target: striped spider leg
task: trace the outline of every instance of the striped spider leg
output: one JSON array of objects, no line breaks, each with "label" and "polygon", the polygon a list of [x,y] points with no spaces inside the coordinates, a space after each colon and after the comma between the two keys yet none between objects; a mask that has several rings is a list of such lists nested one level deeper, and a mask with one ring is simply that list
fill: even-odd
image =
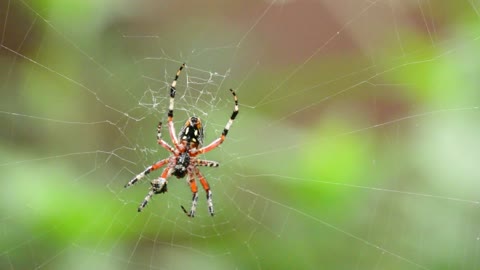
[{"label": "striped spider leg", "polygon": [[168,181],[166,180],[170,175],[173,169],[169,168],[165,168],[160,177],[155,179],[151,181],[151,185],[150,190],[145,198],[138,208],[138,212],[141,212],[145,207],[153,196],[153,195],[167,192],[167,185]]},{"label": "striped spider leg", "polygon": [[205,178],[201,173],[197,166],[199,165],[201,166],[218,167],[219,165],[216,161],[199,160],[195,160],[195,164],[191,167],[189,172],[187,181],[191,189],[193,195],[191,207],[190,211],[187,211],[182,205],[181,207],[187,216],[191,217],[195,216],[196,207],[198,199],[197,186],[195,181],[195,177],[199,179],[202,186],[206,193],[208,208],[210,215],[213,216],[214,214],[212,197],[212,193],[208,182]]},{"label": "striped spider leg", "polygon": [[184,62],[177,71],[177,72],[173,81],[170,87],[170,99],[168,111],[167,117],[168,115],[168,124],[169,134],[172,141],[176,149],[179,149],[179,146],[178,141],[176,137],[175,129],[173,121],[173,116],[174,102],[176,91],[176,86],[178,79],[179,76],[181,72],[185,66]]},{"label": "striped spider leg", "polygon": [[144,171],[137,175],[124,186],[126,188],[127,188],[135,184],[135,183],[143,178],[151,172],[160,168],[169,162],[169,158],[168,158],[161,160],[150,166],[145,169]]},{"label": "striped spider leg", "polygon": [[199,154],[203,154],[208,152],[214,149],[223,143],[228,133],[230,128],[239,112],[238,99],[234,90],[230,89],[231,92],[234,97],[235,105],[234,110],[222,133],[220,137],[208,145],[198,150]]},{"label": "striped spider leg", "polygon": [[215,161],[208,160],[204,160],[198,159],[196,160],[196,164],[197,166],[214,167],[218,167],[219,165],[219,163]]}]

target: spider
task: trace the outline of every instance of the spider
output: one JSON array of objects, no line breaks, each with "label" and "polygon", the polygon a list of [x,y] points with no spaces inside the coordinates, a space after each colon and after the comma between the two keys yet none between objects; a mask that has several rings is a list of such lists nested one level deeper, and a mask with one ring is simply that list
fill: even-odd
[{"label": "spider", "polygon": [[144,171],[137,175],[124,186],[128,188],[153,171],[158,169],[166,165],[167,166],[163,171],[159,177],[151,181],[151,186],[147,195],[138,208],[138,213],[143,210],[154,195],[167,192],[167,187],[168,179],[172,174],[178,178],[187,177],[187,181],[193,194],[191,206],[189,213],[182,205],[181,207],[187,216],[194,218],[198,199],[198,192],[195,176],[199,179],[202,186],[206,193],[209,215],[214,216],[212,193],[209,184],[197,166],[219,167],[219,162],[207,160],[197,158],[198,155],[206,153],[214,149],[223,143],[233,122],[239,111],[238,100],[235,91],[231,89],[230,90],[233,95],[235,104],[234,110],[223,131],[221,136],[206,146],[202,147],[204,135],[201,119],[194,116],[187,119],[178,136],[178,140],[175,136],[176,132],[173,122],[173,112],[177,81],[180,74],[185,65],[185,63],[180,66],[172,83],[170,89],[170,101],[168,111],[168,128],[173,147],[171,146],[161,138],[162,121],[158,123],[157,130],[157,143],[171,153],[169,157],[161,160],[146,168]]}]

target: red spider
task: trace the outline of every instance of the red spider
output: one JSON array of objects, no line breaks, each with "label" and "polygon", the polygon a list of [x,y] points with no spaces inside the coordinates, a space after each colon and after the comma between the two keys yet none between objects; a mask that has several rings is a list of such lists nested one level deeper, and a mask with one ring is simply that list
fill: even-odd
[{"label": "red spider", "polygon": [[150,166],[127,183],[124,188],[131,186],[151,172],[160,168],[167,164],[160,177],[152,180],[150,190],[144,200],[138,208],[138,212],[142,211],[154,194],[159,194],[167,191],[167,178],[173,175],[178,178],[182,178],[186,176],[193,195],[191,208],[188,213],[183,206],[180,206],[189,217],[194,217],[198,198],[197,187],[195,177],[199,179],[207,195],[208,210],[212,217],[214,214],[212,196],[209,184],[205,178],[201,173],[197,166],[219,167],[219,163],[214,161],[198,159],[197,156],[208,152],[219,146],[224,141],[233,122],[239,111],[236,93],[231,88],[230,90],[233,95],[235,103],[234,110],[220,137],[205,147],[202,147],[204,134],[201,120],[197,117],[190,117],[186,122],[179,134],[178,139],[175,136],[175,128],[173,122],[173,111],[177,80],[185,64],[183,64],[177,72],[175,78],[170,87],[170,102],[168,112],[168,124],[169,134],[174,146],[171,146],[161,138],[161,132],[162,122],[159,123],[157,130],[157,142],[164,148],[172,154],[168,158],[161,160]]}]

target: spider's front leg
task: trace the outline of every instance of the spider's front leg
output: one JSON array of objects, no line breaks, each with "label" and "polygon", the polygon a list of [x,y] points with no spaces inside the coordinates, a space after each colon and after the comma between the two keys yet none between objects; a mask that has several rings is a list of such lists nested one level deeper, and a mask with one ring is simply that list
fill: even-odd
[{"label": "spider's front leg", "polygon": [[[206,193],[207,202],[209,214],[214,217],[214,211],[213,207],[212,194],[208,183],[204,176],[201,173],[199,169],[195,167],[194,171],[196,176],[200,181]],[[194,217],[195,215],[198,198],[198,190],[193,173],[190,172],[188,177],[189,184],[193,194],[191,210],[188,213],[187,210],[182,206],[181,205],[182,210],[190,217]]]},{"label": "spider's front leg", "polygon": [[144,171],[137,175],[124,186],[126,188],[127,188],[134,184],[143,178],[151,172],[163,166],[168,163],[169,159],[167,158],[168,159],[161,160],[151,166],[147,167]]},{"label": "spider's front leg", "polygon": [[146,206],[150,200],[155,194],[159,194],[167,192],[167,185],[168,181],[166,180],[171,173],[171,169],[170,168],[166,168],[160,177],[151,181],[151,186],[150,190],[145,198],[138,208],[138,212],[141,212]]},{"label": "spider's front leg", "polygon": [[165,178],[160,177],[151,181],[152,188],[151,186],[150,190],[145,198],[138,208],[138,212],[141,212],[146,206],[150,200],[153,196],[153,195],[163,193],[167,191],[167,182]]},{"label": "spider's front leg", "polygon": [[181,205],[182,210],[190,217],[194,217],[195,215],[198,198],[198,190],[193,173],[190,170],[188,173],[188,182],[190,186],[191,190],[193,194],[192,199],[192,203],[190,211],[188,213],[187,210],[182,206]]},{"label": "spider's front leg", "polygon": [[195,172],[197,177],[200,181],[206,193],[206,197],[207,201],[208,209],[211,216],[214,216],[213,202],[212,197],[212,192],[210,189],[208,181],[207,181],[198,168],[195,168]]}]

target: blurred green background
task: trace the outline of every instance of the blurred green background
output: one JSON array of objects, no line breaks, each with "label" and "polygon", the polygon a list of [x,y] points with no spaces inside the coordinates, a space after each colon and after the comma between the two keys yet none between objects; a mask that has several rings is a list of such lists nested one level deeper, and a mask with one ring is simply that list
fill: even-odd
[{"label": "blurred green background", "polygon": [[[0,4],[0,150],[0,269],[243,269],[480,269],[479,139],[480,4],[476,1],[323,0],[233,1],[117,1],[3,0]],[[203,190],[200,197],[197,217],[189,220],[178,206],[190,204],[191,194],[184,180],[171,179],[167,194],[157,195],[141,214],[136,211],[157,172],[128,190],[122,186],[149,165],[168,155],[155,141],[157,121],[166,121],[169,86],[181,62],[188,63],[178,82],[175,117],[177,131],[188,116],[197,115],[203,119],[208,143],[220,134],[234,106],[228,88],[237,89],[241,111],[223,146],[205,156],[221,163],[220,168],[202,168],[213,189],[216,217],[209,217]]]}]

